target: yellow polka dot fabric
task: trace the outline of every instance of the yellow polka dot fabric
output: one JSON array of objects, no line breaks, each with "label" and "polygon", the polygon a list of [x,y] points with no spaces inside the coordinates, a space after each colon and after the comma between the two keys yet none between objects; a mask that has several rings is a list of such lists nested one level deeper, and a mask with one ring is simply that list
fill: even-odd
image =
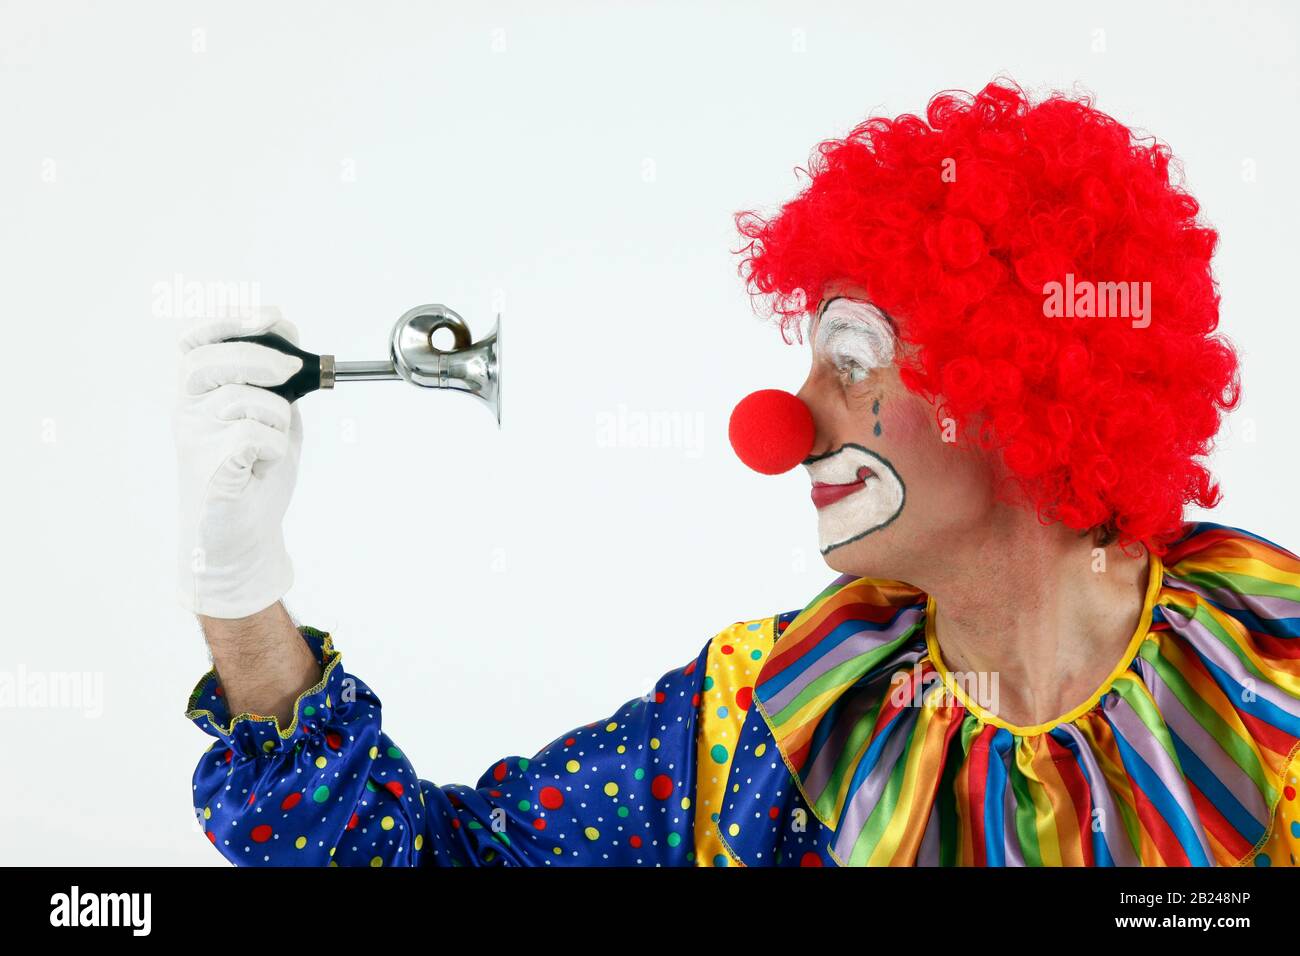
[{"label": "yellow polka dot fabric", "polygon": [[751,704],[754,683],[774,644],[774,618],[735,623],[715,636],[708,647],[706,670],[700,699],[695,800],[695,862],[697,866],[735,865],[736,861],[726,850],[718,835],[717,820],[723,804],[727,780],[743,726]]},{"label": "yellow polka dot fabric", "polygon": [[1271,829],[1257,857],[1268,860],[1270,865],[1294,867],[1300,865],[1300,798],[1297,791],[1298,785],[1296,755],[1293,751],[1289,771],[1283,779],[1282,794],[1273,818]]}]

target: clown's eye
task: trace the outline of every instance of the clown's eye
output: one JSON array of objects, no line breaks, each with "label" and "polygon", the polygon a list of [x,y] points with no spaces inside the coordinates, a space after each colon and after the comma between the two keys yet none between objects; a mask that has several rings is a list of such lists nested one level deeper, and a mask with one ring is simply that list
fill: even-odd
[{"label": "clown's eye", "polygon": [[844,385],[849,386],[859,384],[868,378],[870,370],[860,365],[851,358],[844,358],[836,361],[836,368],[841,380]]}]

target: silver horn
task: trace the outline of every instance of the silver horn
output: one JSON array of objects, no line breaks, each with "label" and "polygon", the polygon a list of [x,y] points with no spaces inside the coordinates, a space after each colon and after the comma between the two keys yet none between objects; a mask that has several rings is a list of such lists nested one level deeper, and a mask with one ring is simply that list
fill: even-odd
[{"label": "silver horn", "polygon": [[[478,343],[472,342],[468,327],[456,312],[438,303],[412,308],[398,320],[391,334],[389,360],[373,362],[336,362],[334,355],[310,353],[298,347],[279,334],[270,332],[231,338],[226,341],[253,342],[299,358],[302,362],[300,369],[286,382],[266,389],[292,402],[318,389],[333,389],[338,381],[403,380],[422,387],[448,389],[473,395],[487,404],[501,427],[500,370],[501,365],[500,314],[491,333]],[[431,337],[443,327],[452,330],[454,347],[446,350],[435,347]]]},{"label": "silver horn", "polygon": [[[449,389],[473,395],[487,404],[500,427],[501,421],[501,397],[500,374],[501,364],[500,313],[491,332],[482,340],[473,343],[467,325],[457,313],[444,305],[428,304],[411,309],[398,319],[391,333],[389,360],[376,362],[336,362],[329,356],[321,356],[321,388],[332,388],[338,381],[402,379],[420,387]],[[443,350],[433,345],[433,335],[442,328],[451,329],[454,339],[454,348]]]}]

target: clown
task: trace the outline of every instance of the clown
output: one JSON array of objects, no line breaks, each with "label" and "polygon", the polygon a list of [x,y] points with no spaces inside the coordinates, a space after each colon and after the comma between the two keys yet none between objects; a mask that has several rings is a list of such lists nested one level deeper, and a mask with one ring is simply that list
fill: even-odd
[{"label": "clown", "polygon": [[[1217,234],[1197,219],[1197,202],[1170,178],[1171,155],[1080,99],[1056,94],[1034,104],[1018,87],[995,82],[976,94],[940,94],[922,115],[871,119],[815,151],[809,186],[771,218],[741,212],[742,272],[753,295],[767,298],[787,338],[807,339],[810,369],[798,394],[766,388],[736,406],[729,433],[739,457],[762,474],[806,468],[823,560],[840,575],[803,607],[725,627],[693,659],[605,718],[561,734],[536,754],[495,760],[474,787],[423,780],[382,725],[380,699],[344,667],[330,635],[292,622],[280,601],[293,578],[279,528],[292,488],[302,430],[296,409],[266,390],[293,375],[299,360],[232,338],[233,328],[212,323],[187,336],[177,427],[182,462],[181,601],[201,618],[216,666],[193,689],[186,715],[215,740],[194,771],[195,808],[214,847],[235,864],[375,866],[534,865],[1295,865],[1300,849],[1295,757],[1300,747],[1300,559],[1279,545],[1237,528],[1183,520],[1186,505],[1214,506],[1221,497],[1202,460],[1239,393],[1236,354],[1217,333],[1219,296],[1209,266]],[[1065,287],[1106,293],[1106,311],[1060,309]],[[295,338],[292,326],[270,313],[259,328]]]}]

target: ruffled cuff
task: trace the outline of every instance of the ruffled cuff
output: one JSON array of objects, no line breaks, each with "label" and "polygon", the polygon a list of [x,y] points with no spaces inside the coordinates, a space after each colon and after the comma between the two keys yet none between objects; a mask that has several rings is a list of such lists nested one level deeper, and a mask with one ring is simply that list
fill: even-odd
[{"label": "ruffled cuff", "polygon": [[333,648],[330,635],[309,626],[299,626],[299,632],[323,668],[322,678],[317,684],[300,694],[295,701],[291,723],[282,729],[277,717],[245,713],[231,717],[215,668],[200,679],[190,696],[185,716],[206,733],[217,738],[234,753],[249,757],[296,750],[303,739],[320,732],[332,708],[343,698],[342,685],[346,675],[340,664],[341,653]]}]

